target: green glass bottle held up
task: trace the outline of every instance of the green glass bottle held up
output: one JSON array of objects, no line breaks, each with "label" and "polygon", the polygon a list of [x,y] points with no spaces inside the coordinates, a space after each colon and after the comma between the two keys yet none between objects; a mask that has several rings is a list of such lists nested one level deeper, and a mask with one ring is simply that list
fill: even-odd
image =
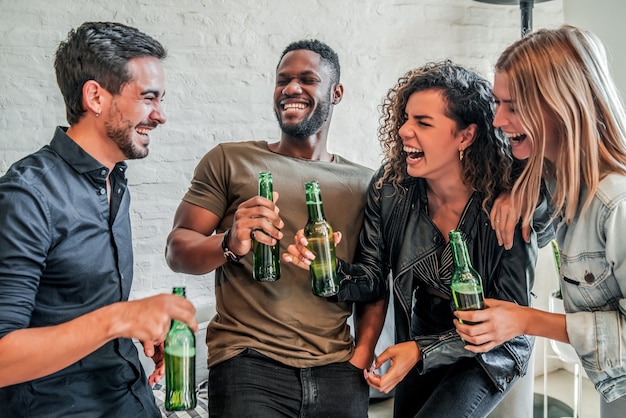
[{"label": "green glass bottle held up", "polygon": [[308,220],[304,230],[304,234],[308,242],[307,248],[317,256],[312,260],[309,268],[312,290],[315,295],[325,297],[336,295],[339,290],[339,281],[336,272],[336,260],[333,230],[330,224],[326,221],[324,213],[320,189],[319,185],[317,181],[312,181],[305,184],[306,203],[308,214]]},{"label": "green glass bottle held up", "polygon": [[[196,354],[195,341],[195,336],[193,332],[185,323],[175,320],[173,320],[165,341],[164,346],[166,389],[165,409],[172,411],[178,411],[187,410],[195,408],[197,403],[195,381],[195,358]],[[173,287],[173,294],[185,297],[185,287]]]},{"label": "green glass bottle held up", "polygon": [[[457,230],[453,230],[449,232],[449,236],[454,262],[454,272],[450,283],[455,308],[460,311],[465,310],[478,310],[485,308],[481,276],[472,266],[469,257],[466,243],[463,238],[461,231]],[[473,324],[467,321],[465,323]]]},{"label": "green glass bottle held up", "polygon": [[[279,241],[274,245],[268,245],[254,241],[253,243],[253,256],[254,263],[253,270],[255,280],[263,282],[271,282],[279,280],[281,273],[279,250]],[[259,172],[258,191],[258,195],[273,201],[273,184],[272,173],[265,171]]]}]

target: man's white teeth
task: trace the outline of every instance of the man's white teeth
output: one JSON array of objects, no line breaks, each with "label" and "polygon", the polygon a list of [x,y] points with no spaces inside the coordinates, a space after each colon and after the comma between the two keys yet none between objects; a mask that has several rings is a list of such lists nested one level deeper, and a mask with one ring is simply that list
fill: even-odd
[{"label": "man's white teeth", "polygon": [[136,131],[141,135],[148,135],[150,131],[150,129],[141,128],[137,128]]},{"label": "man's white teeth", "polygon": [[300,103],[290,103],[284,105],[284,110],[290,110],[295,109],[302,110],[306,108],[307,106],[306,104]]}]

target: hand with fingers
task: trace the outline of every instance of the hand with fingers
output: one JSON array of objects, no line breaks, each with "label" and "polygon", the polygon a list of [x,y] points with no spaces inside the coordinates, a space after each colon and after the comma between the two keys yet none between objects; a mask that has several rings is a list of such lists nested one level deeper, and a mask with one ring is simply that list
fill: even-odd
[{"label": "hand with fingers", "polygon": [[165,373],[164,352],[164,343],[150,347],[142,342],[144,346],[144,353],[147,357],[151,357],[154,363],[155,367],[153,371],[148,378],[148,382],[150,386],[152,386],[157,383],[163,378]]},{"label": "hand with fingers", "polygon": [[228,248],[240,257],[250,252],[254,241],[269,245],[275,245],[283,236],[281,230],[285,225],[279,215],[279,207],[274,203],[278,201],[279,195],[277,192],[273,192],[273,201],[260,196],[255,196],[240,204],[235,213],[232,226],[229,233],[229,237]]},{"label": "hand with fingers", "polygon": [[[421,352],[415,341],[407,341],[389,347],[376,358],[374,363],[369,370],[364,370],[364,376],[369,386],[383,393],[388,393],[398,385],[410,371],[421,359]],[[391,365],[387,372],[383,375],[376,374],[375,370],[379,369],[386,361],[390,361]]]},{"label": "hand with fingers", "polygon": [[[515,230],[520,219],[523,209],[523,204],[519,198],[513,197],[508,193],[502,193],[495,200],[490,215],[490,219],[492,228],[496,233],[499,245],[503,245],[508,251],[512,247]],[[526,242],[530,242],[530,225],[526,224],[522,225],[522,237]]]},{"label": "hand with fingers", "polygon": [[171,320],[177,320],[185,323],[195,332],[198,326],[195,316],[195,308],[189,300],[175,295],[167,294],[161,294],[152,297],[114,304],[118,310],[118,316],[113,325],[116,329],[115,334],[125,338],[135,338],[142,342],[145,354],[149,357],[155,356],[155,346],[159,346],[165,339],[171,325]]},{"label": "hand with fingers", "polygon": [[[289,245],[286,253],[283,253],[281,257],[284,262],[291,263],[303,269],[308,270],[312,260],[315,260],[315,255],[307,247],[308,242],[304,234],[304,229],[299,229],[294,237],[294,244]],[[333,235],[335,245],[339,244],[342,238],[341,232],[335,231]]]},{"label": "hand with fingers", "polygon": [[455,311],[454,314],[458,318],[454,320],[454,324],[459,335],[467,344],[465,348],[470,351],[477,353],[486,352],[499,345],[515,337],[524,333],[523,325],[525,316],[523,311],[528,308],[510,302],[489,298],[485,300],[485,309],[481,310],[465,311]]}]

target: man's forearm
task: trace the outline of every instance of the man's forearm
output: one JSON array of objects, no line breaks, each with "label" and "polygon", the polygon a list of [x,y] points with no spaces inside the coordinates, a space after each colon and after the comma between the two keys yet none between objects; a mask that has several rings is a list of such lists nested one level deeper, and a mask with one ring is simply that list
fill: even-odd
[{"label": "man's forearm", "polygon": [[374,350],[383,328],[388,304],[388,297],[370,304],[357,304],[355,312],[355,327],[356,351],[355,356],[358,356],[363,368],[368,368],[371,364],[375,355]]},{"label": "man's forearm", "polygon": [[72,364],[88,355],[109,341],[114,338],[112,327],[108,326],[114,315],[111,305],[84,315],[61,325],[45,327],[20,329],[11,332],[0,339],[0,387],[11,385],[39,378],[56,372]]},{"label": "man's forearm", "polygon": [[182,273],[199,275],[211,272],[221,266],[226,262],[221,245],[223,234],[213,235],[207,237],[195,231],[182,228],[178,228],[171,232],[167,240],[165,256],[167,262],[169,266],[173,271]]}]

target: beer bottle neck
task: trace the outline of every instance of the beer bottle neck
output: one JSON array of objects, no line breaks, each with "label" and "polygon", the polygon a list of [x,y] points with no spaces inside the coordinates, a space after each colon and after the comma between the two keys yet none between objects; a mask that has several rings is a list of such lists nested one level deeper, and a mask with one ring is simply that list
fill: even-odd
[{"label": "beer bottle neck", "polygon": [[325,220],[325,214],[324,216],[323,206],[321,202],[307,202],[307,206],[308,216],[309,221],[321,221]]},{"label": "beer bottle neck", "polygon": [[466,244],[463,240],[451,240],[450,243],[454,261],[455,269],[459,271],[466,272],[470,270],[471,264]]},{"label": "beer bottle neck", "polygon": [[312,181],[305,184],[305,194],[308,214],[308,218],[309,222],[324,221],[325,219],[323,208],[321,193],[319,185],[316,181]]},{"label": "beer bottle neck", "polygon": [[267,172],[261,172],[259,176],[258,189],[258,195],[266,198],[273,201],[272,191],[273,193],[273,182],[271,173]]},{"label": "beer bottle neck", "polygon": [[[186,288],[184,287],[174,287],[172,291],[172,294],[184,297],[186,298]],[[186,324],[182,322],[176,320],[172,320],[171,323],[170,329],[182,329],[182,327],[186,327]]]}]

